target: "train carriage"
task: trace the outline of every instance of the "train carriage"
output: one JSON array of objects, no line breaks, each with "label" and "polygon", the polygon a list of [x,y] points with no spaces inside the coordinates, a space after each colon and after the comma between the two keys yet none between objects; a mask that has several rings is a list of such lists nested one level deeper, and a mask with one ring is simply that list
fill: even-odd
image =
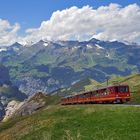
[{"label": "train carriage", "polygon": [[92,91],[84,92],[84,93],[71,96],[68,96],[61,99],[61,103],[62,105],[73,104],[79,104],[96,103],[122,103],[126,102],[130,100],[130,95],[129,86],[127,85],[118,85],[114,86],[111,86],[102,88]]}]

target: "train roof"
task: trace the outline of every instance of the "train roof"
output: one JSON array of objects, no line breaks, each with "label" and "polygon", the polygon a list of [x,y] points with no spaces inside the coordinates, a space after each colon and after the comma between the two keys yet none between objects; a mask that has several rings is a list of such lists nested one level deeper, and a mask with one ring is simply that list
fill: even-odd
[{"label": "train roof", "polygon": [[109,86],[97,88],[93,90],[87,91],[80,93],[72,95],[69,95],[62,98],[67,98],[76,96],[88,93],[94,91],[100,90],[113,87],[117,87],[124,86],[129,86],[127,85],[111,85]]},{"label": "train roof", "polygon": [[97,90],[106,89],[107,88],[116,87],[125,86],[129,86],[127,85],[120,85],[116,84],[118,85],[111,85],[98,88],[97,88],[93,91]]}]

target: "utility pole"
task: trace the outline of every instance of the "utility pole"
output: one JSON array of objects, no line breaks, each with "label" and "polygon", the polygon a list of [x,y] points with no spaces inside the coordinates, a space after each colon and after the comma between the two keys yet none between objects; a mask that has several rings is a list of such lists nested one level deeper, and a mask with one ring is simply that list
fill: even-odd
[{"label": "utility pole", "polygon": [[107,88],[109,83],[108,80],[109,82],[109,77],[107,75],[106,80]]},{"label": "utility pole", "polygon": [[108,93],[108,88],[109,82],[108,83],[109,79],[109,78],[110,77],[106,76],[106,80],[107,88],[106,87],[107,91],[107,95]]}]

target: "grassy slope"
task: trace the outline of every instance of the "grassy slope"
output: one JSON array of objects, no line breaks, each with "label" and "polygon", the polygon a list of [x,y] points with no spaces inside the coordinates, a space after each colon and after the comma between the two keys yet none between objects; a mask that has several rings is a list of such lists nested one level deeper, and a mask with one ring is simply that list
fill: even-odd
[{"label": "grassy slope", "polygon": [[139,140],[140,134],[140,120],[139,122],[140,114],[140,107],[117,106],[113,105],[85,105],[65,106],[61,106],[50,106],[49,107],[39,111],[34,114],[30,116],[18,118],[9,121],[0,126],[0,139],[5,140],[61,140]]}]

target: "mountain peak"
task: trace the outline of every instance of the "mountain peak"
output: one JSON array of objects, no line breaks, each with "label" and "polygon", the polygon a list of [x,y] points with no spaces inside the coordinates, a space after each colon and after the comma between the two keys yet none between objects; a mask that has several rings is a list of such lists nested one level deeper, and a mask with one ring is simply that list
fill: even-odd
[{"label": "mountain peak", "polygon": [[16,42],[11,45],[12,46],[22,46],[20,43]]},{"label": "mountain peak", "polygon": [[101,40],[99,40],[95,38],[92,38],[88,41],[91,42],[95,42],[96,43],[100,41]]},{"label": "mountain peak", "polygon": [[46,41],[41,40],[37,43],[44,43]]}]

